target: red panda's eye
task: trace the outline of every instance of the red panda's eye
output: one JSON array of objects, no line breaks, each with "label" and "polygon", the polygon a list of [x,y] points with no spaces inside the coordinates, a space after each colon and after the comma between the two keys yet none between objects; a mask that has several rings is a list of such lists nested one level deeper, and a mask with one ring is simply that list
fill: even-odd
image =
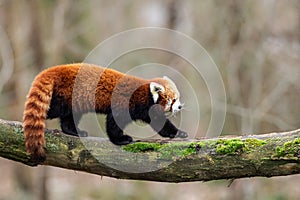
[{"label": "red panda's eye", "polygon": [[171,104],[171,108],[173,105],[176,101],[176,99],[173,99]]}]

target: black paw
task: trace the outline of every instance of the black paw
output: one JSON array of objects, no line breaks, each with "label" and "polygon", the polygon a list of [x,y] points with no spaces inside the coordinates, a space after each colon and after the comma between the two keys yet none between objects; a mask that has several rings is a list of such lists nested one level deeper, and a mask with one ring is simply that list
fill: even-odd
[{"label": "black paw", "polygon": [[180,130],[178,130],[177,134],[174,136],[177,138],[187,138],[188,136],[189,135],[185,132]]},{"label": "black paw", "polygon": [[88,137],[88,133],[86,131],[80,130],[78,132],[78,136],[81,137]]},{"label": "black paw", "polygon": [[133,141],[132,137],[131,137],[127,135],[122,135],[122,136],[115,139],[115,138],[112,140],[111,141],[113,144],[118,145],[126,145],[132,143]]}]

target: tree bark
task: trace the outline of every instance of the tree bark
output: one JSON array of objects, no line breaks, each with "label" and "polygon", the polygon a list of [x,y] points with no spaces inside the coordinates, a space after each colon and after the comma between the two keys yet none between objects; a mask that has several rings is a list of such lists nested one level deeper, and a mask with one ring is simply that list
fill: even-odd
[{"label": "tree bark", "polygon": [[222,179],[233,179],[247,177],[261,176],[266,177],[300,174],[300,129],[288,132],[264,134],[260,135],[248,135],[237,137],[224,137],[208,139],[186,140],[156,140],[140,141],[124,146],[118,146],[114,145],[106,139],[93,137],[79,138],[66,135],[57,130],[45,130],[47,160],[43,163],[35,163],[30,160],[30,156],[26,153],[21,122],[16,122],[0,120],[0,156],[14,161],[23,163],[30,166],[47,165],[86,172],[100,175],[124,179],[145,180],[167,182],[180,182],[203,181]]}]

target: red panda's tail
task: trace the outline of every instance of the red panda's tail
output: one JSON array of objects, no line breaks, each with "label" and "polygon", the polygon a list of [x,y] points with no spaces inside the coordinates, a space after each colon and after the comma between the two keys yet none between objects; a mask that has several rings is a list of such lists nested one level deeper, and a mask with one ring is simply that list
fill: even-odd
[{"label": "red panda's tail", "polygon": [[45,152],[44,150],[45,140],[44,136],[45,120],[47,116],[47,112],[50,106],[53,90],[53,80],[42,79],[42,77],[37,77],[32,84],[31,88],[28,94],[26,103],[25,104],[25,108],[23,116],[23,128],[25,139],[25,143],[27,152],[31,154],[31,159],[38,162],[43,162],[46,158]]}]

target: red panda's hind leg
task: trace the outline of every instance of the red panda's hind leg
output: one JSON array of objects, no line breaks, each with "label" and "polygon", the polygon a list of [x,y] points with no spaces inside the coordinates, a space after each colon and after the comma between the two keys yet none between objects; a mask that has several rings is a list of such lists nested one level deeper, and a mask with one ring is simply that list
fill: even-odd
[{"label": "red panda's hind leg", "polygon": [[[106,119],[106,131],[108,135],[111,142],[116,145],[126,145],[132,143],[133,140],[132,137],[123,134],[123,130],[122,129],[129,123],[128,121],[120,120],[120,123],[117,124],[112,114],[113,113],[108,113]],[[122,127],[119,127],[120,126]]]},{"label": "red panda's hind leg", "polygon": [[60,122],[62,131],[66,134],[76,136],[83,137],[87,137],[88,135],[89,134],[85,131],[79,129],[78,126],[79,120],[81,117],[80,115],[79,119],[75,122],[73,116],[73,115],[72,113],[68,115],[63,117],[60,117]]}]

